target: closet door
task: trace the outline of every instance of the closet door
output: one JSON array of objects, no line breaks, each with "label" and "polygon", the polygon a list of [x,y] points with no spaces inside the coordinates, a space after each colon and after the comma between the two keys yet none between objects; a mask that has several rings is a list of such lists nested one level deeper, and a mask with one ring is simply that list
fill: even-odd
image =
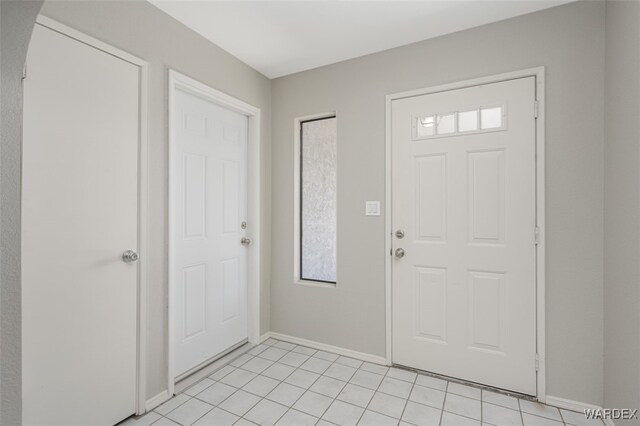
[{"label": "closet door", "polygon": [[138,180],[140,67],[42,25],[36,25],[27,58],[27,76],[24,89],[23,203],[22,207],[23,263],[23,422],[28,425],[112,425],[135,413],[136,397],[138,263],[134,255],[123,259],[123,253],[138,247]]}]

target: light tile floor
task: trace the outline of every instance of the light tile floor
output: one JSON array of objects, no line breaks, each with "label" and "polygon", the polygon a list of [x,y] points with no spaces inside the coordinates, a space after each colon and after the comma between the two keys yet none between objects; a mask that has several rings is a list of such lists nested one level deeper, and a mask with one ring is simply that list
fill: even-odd
[{"label": "light tile floor", "polygon": [[483,424],[497,426],[520,426],[604,425],[600,420],[587,421],[582,413],[573,412],[401,369],[382,366],[273,339],[269,339],[219,369],[207,378],[203,379],[146,415],[123,422],[121,426],[164,425],[202,426],[253,425],[286,425],[293,426],[316,425],[356,425],[375,426],[398,425],[410,426],[435,425],[447,426],[452,425],[471,426]]}]

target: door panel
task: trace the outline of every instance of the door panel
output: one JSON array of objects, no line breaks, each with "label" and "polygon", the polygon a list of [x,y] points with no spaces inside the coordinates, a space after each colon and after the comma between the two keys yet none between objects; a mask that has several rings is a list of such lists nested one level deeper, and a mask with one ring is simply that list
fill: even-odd
[{"label": "door panel", "polygon": [[446,186],[447,172],[446,155],[434,155],[432,156],[424,156],[415,158],[416,180],[415,187],[417,204],[416,205],[417,229],[416,238],[423,241],[444,241],[446,238],[445,232],[447,225],[446,203],[447,185]]},{"label": "door panel", "polygon": [[535,355],[536,351],[535,164],[535,78],[524,78],[515,80],[395,100],[392,105],[392,231],[404,230],[404,239],[394,237],[393,247],[405,249],[405,257],[395,257],[392,264],[392,356],[395,363],[532,395],[536,393]]},{"label": "door panel", "polygon": [[35,25],[27,59],[28,73],[24,88],[24,122],[22,212],[23,418],[25,424],[111,425],[135,413],[136,379],[137,289],[138,263],[123,263],[121,253],[138,245],[138,175],[140,70],[137,66],[42,26]]},{"label": "door panel", "polygon": [[173,152],[175,168],[172,179],[175,193],[173,199],[174,222],[172,267],[174,282],[175,376],[179,376],[214,358],[231,347],[247,339],[246,249],[239,243],[245,232],[240,225],[246,219],[246,165],[248,118],[188,92],[177,90],[174,108],[175,147]]}]

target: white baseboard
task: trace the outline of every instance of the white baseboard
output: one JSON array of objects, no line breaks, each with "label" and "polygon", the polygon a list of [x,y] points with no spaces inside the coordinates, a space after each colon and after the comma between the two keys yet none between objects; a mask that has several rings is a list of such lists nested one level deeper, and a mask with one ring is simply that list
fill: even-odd
[{"label": "white baseboard", "polygon": [[[546,404],[552,406],[559,408],[573,411],[581,413],[584,413],[584,410],[589,409],[602,409],[602,407],[592,404],[575,401],[553,396],[547,395],[546,398]],[[610,426],[614,426],[614,422],[610,419],[603,419],[605,425]]]},{"label": "white baseboard", "polygon": [[577,401],[570,400],[563,398],[547,395],[546,398],[546,404],[556,407],[582,413],[586,409],[601,409],[602,407],[592,404],[585,403]]},{"label": "white baseboard", "polygon": [[146,401],[146,412],[148,412],[152,410],[168,400],[173,396],[169,394],[168,390],[166,390],[162,392],[151,398]]},{"label": "white baseboard", "polygon": [[295,344],[309,347],[315,349],[330,352],[368,362],[384,365],[386,365],[386,361],[385,357],[373,355],[331,345],[296,337],[274,332],[269,332],[260,337],[261,342],[263,342],[269,338],[280,340]]},{"label": "white baseboard", "polygon": [[267,332],[260,336],[259,341],[258,343],[260,344],[267,340],[271,337],[272,333],[271,332]]}]

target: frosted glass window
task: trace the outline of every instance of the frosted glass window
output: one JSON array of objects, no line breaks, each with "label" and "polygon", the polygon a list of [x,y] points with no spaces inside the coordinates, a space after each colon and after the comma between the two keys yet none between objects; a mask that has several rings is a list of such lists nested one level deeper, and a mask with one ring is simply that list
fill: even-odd
[{"label": "frosted glass window", "polygon": [[481,127],[484,131],[484,129],[489,129],[498,128],[502,127],[502,107],[495,107],[493,108],[481,108]]},{"label": "frosted glass window", "polygon": [[416,125],[417,130],[416,132],[418,137],[433,136],[435,132],[434,130],[435,126],[435,119],[433,115],[418,117]]},{"label": "frosted glass window", "polygon": [[459,132],[474,131],[478,130],[478,110],[474,110],[470,111],[463,111],[458,113],[458,128]]},{"label": "frosted glass window", "polygon": [[458,111],[436,114],[436,113],[419,116],[412,118],[415,119],[413,137],[414,140],[422,140],[443,137],[462,135],[468,135],[483,132],[493,132],[502,130],[506,130],[505,123],[505,106],[493,106],[491,107],[478,107],[474,109],[465,109]]},{"label": "frosted glass window", "polygon": [[451,114],[437,115],[437,133],[438,135],[454,133],[455,131],[455,113]]},{"label": "frosted glass window", "polygon": [[300,158],[300,279],[336,283],[336,229],[337,203],[337,129],[335,116],[301,122]]}]

